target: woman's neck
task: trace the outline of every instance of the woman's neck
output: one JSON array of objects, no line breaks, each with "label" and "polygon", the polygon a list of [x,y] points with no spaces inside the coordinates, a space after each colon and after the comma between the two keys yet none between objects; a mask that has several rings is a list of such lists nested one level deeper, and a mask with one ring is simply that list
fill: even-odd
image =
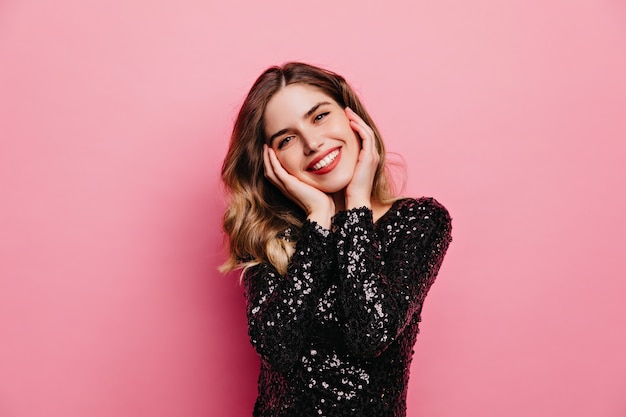
[{"label": "woman's neck", "polygon": [[[370,200],[370,205],[373,215],[374,221],[376,221],[390,209],[393,203],[383,203],[372,197]],[[342,189],[342,191],[332,194],[331,196],[333,200],[335,208],[335,213],[346,210],[345,193]]]},{"label": "woman's neck", "polygon": [[343,190],[332,194],[331,196],[333,200],[335,208],[335,213],[345,210],[345,193]]}]

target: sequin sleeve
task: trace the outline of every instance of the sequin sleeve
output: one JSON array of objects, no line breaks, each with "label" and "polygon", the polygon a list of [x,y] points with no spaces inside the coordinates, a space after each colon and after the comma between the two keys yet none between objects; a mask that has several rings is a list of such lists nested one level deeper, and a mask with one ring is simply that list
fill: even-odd
[{"label": "sequin sleeve", "polygon": [[324,290],[328,288],[328,272],[332,263],[327,261],[332,258],[330,250],[331,233],[314,222],[306,221],[302,228],[299,239],[285,275],[279,274],[273,266],[265,263],[254,266],[246,270],[243,277],[244,291],[247,302],[247,315],[249,336],[252,344],[263,360],[276,369],[288,369],[298,358],[304,338],[313,319],[316,302]]},{"label": "sequin sleeve", "polygon": [[[377,356],[392,342],[410,320],[418,319],[424,299],[437,274],[451,239],[451,220],[446,209],[433,199],[423,199],[417,200],[409,199],[397,208],[396,222],[388,223],[381,231],[375,228],[371,210],[363,207],[338,213],[333,220],[336,243],[339,274],[339,296],[345,322],[345,338],[348,349],[354,353],[367,356]],[[381,238],[386,239],[385,245],[381,243]]]}]

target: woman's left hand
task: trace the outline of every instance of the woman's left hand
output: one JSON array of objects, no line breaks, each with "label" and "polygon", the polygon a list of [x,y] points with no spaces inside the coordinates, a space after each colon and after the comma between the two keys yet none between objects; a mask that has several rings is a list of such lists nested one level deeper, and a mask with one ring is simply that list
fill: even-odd
[{"label": "woman's left hand", "polygon": [[351,128],[356,132],[361,139],[361,149],[352,179],[348,185],[345,192],[346,204],[346,209],[361,207],[366,207],[371,208],[371,196],[373,184],[380,157],[376,144],[375,134],[362,118],[355,113],[352,109],[346,107],[345,111],[350,123]]}]

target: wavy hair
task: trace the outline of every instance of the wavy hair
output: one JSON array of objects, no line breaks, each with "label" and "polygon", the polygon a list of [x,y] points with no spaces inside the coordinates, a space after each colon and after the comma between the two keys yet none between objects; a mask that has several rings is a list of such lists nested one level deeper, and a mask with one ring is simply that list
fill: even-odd
[{"label": "wavy hair", "polygon": [[264,262],[272,264],[280,274],[285,273],[301,228],[306,218],[304,211],[288,198],[264,176],[263,145],[266,141],[264,125],[264,111],[271,98],[285,86],[298,83],[314,86],[332,98],[343,108],[349,107],[361,117],[374,131],[376,144],[380,157],[372,189],[372,198],[384,203],[395,200],[394,189],[386,169],[386,154],[380,133],[358,97],[342,76],[330,71],[304,63],[292,62],[283,65],[270,67],[262,73],[253,85],[242,105],[235,122],[228,151],[223,163],[221,176],[230,199],[223,220],[223,227],[228,239],[229,254],[227,259],[220,267],[222,273]]}]

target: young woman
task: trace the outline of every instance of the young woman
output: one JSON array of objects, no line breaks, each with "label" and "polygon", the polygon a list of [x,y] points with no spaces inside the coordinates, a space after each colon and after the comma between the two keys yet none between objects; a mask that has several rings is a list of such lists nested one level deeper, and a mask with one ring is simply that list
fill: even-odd
[{"label": "young woman", "polygon": [[222,167],[222,177],[231,198],[224,219],[224,228],[229,240],[229,258],[221,268],[225,271],[242,268],[250,339],[262,360],[254,416],[405,416],[408,376],[424,298],[436,276],[451,239],[450,218],[446,209],[432,198],[395,198],[385,171],[385,151],[380,134],[358,98],[341,75],[302,63],[291,63],[268,69],[257,79],[244,102],[235,123],[229,150]]}]

